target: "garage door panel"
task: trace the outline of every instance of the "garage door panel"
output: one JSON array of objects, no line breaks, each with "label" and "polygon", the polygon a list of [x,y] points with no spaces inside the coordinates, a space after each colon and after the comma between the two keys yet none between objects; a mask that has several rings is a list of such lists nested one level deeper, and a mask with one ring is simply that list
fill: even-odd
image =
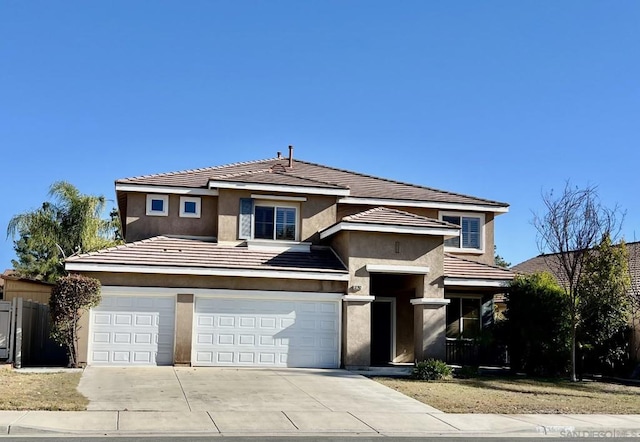
[{"label": "garage door panel", "polygon": [[339,363],[338,354],[339,348],[338,307],[339,301],[306,301],[239,299],[227,299],[196,297],[195,306],[193,353],[194,362],[199,365],[226,365],[312,367],[337,367]]},{"label": "garage door panel", "polygon": [[104,296],[99,306],[93,309],[91,325],[91,363],[102,365],[152,365],[171,364],[173,360],[174,324],[175,320],[175,298],[147,296],[143,297],[110,295]]}]

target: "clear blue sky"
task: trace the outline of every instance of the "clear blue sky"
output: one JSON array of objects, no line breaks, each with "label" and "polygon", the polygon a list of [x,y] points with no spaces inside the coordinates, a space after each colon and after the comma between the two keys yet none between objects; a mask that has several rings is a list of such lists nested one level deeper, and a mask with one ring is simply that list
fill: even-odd
[{"label": "clear blue sky", "polygon": [[497,217],[496,240],[499,253],[514,264],[538,254],[531,212],[541,210],[540,191],[561,188],[567,179],[580,186],[596,184],[605,205],[620,204],[627,212],[624,233],[628,241],[640,235],[640,152],[640,1],[574,1],[342,1],[25,1],[3,0],[0,9],[0,267],[11,267],[12,241],[3,239],[10,216],[38,207],[47,197],[48,185],[57,180],[68,180],[84,192],[114,197],[115,178],[271,157],[293,143],[298,158],[424,185],[511,203],[510,213]]}]

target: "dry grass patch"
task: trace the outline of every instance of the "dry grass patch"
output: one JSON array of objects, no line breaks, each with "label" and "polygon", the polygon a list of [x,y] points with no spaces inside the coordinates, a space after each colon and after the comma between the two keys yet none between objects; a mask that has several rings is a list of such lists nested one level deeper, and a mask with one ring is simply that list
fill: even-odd
[{"label": "dry grass patch", "polygon": [[447,413],[501,413],[508,414],[531,413],[560,414],[568,413],[611,414],[636,414],[640,408],[640,387],[619,385],[601,382],[582,382],[574,383],[562,380],[539,380],[515,378],[492,378],[458,379],[446,381],[420,381],[405,379],[375,378],[375,380],[404,394]]},{"label": "dry grass patch", "polygon": [[81,376],[81,372],[57,373],[20,373],[10,370],[0,370],[0,410],[62,410],[66,411],[85,410],[88,403],[87,399],[76,390]]}]

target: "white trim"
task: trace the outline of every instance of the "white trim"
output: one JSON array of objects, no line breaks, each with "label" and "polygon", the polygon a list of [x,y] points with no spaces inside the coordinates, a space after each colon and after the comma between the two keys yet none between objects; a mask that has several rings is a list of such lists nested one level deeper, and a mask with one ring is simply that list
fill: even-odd
[{"label": "white trim", "polygon": [[302,242],[292,241],[253,239],[246,241],[248,250],[253,251],[271,251],[284,252],[288,251],[293,252],[302,252],[309,253],[311,248],[311,242]]},{"label": "white trim", "polygon": [[[300,204],[295,202],[264,200],[253,199],[253,209],[251,229],[251,241],[279,241],[282,243],[286,243],[299,242],[301,225],[300,219],[301,215]],[[277,208],[288,209],[295,209],[295,215],[294,240],[277,240],[275,237],[277,230]],[[269,239],[263,238],[255,238],[256,214],[256,207],[271,207],[274,209],[273,218],[273,237]]]},{"label": "white trim", "polygon": [[[445,252],[477,254],[483,254],[485,251],[486,233],[485,229],[486,223],[486,216],[482,213],[458,212],[451,212],[441,211],[438,215],[440,221],[443,221],[444,216],[456,217],[460,218],[460,231],[459,235],[460,239],[460,247],[452,247],[445,244],[444,248]],[[463,248],[462,245],[463,241],[462,220],[463,217],[472,218],[478,218],[480,226],[480,248]]]},{"label": "white trim", "polygon": [[387,265],[367,264],[365,267],[368,273],[378,273],[401,274],[420,274],[424,275],[429,274],[430,268],[426,266],[418,266],[396,265]]},{"label": "white trim", "polygon": [[343,301],[348,302],[373,302],[376,298],[375,296],[359,295],[344,295],[342,299]]},{"label": "white trim", "polygon": [[325,188],[306,186],[296,186],[273,184],[245,183],[241,182],[232,182],[209,180],[209,189],[224,189],[247,190],[272,192],[295,193],[323,195],[340,196],[347,196],[351,193],[349,189],[343,189]]},{"label": "white trim", "polygon": [[394,225],[387,225],[363,223],[341,222],[321,232],[319,238],[324,239],[342,230],[351,231],[360,231],[386,233],[413,234],[452,237],[459,236],[459,229],[443,227],[442,228],[424,227],[413,227]]},{"label": "white trim", "polygon": [[[169,210],[169,199],[168,195],[156,194],[146,194],[146,216],[168,216]],[[153,200],[159,200],[163,201],[163,211],[156,211],[152,210]]]},{"label": "white trim", "polygon": [[161,193],[170,194],[191,195],[214,196],[218,196],[218,191],[214,189],[193,188],[185,187],[152,186],[148,185],[124,184],[115,184],[116,191],[147,193]]},{"label": "white trim", "polygon": [[[393,362],[397,356],[396,349],[397,321],[396,306],[396,297],[376,297],[375,302],[384,303],[391,303],[391,325],[390,323],[391,331],[391,348],[389,349],[391,354],[391,358],[388,362]],[[371,308],[373,309],[373,305]]]},{"label": "white trim", "polygon": [[[201,218],[201,197],[180,196],[180,217],[191,218]],[[195,203],[196,207],[195,213],[185,212],[185,207],[184,206],[186,202],[191,202]]]},{"label": "white trim", "polygon": [[299,299],[325,301],[339,301],[344,297],[344,293],[305,292],[254,290],[220,289],[203,289],[183,287],[171,288],[173,287],[147,287],[125,286],[102,286],[102,293],[107,295],[140,296],[173,296],[179,294],[192,294],[199,297],[222,298],[265,299],[280,299],[284,300]]},{"label": "white trim", "polygon": [[81,263],[67,262],[65,266],[66,270],[76,271],[99,272],[130,273],[159,274],[175,274],[190,275],[213,276],[231,276],[244,277],[267,278],[344,281],[349,282],[349,275],[340,273],[330,273],[310,271],[272,270],[217,268],[186,267],[168,266],[109,264]]},{"label": "white trim", "polygon": [[410,303],[415,306],[416,305],[446,305],[450,303],[450,299],[442,298],[414,298],[410,300]]},{"label": "white trim", "polygon": [[503,280],[485,279],[460,278],[444,277],[444,286],[454,286],[477,287],[508,287],[510,280],[507,279]]},{"label": "white trim", "polygon": [[352,197],[338,199],[338,204],[368,205],[377,206],[412,207],[428,208],[448,210],[460,210],[478,212],[506,213],[510,210],[508,206],[494,206],[478,204],[465,204],[457,203],[435,202],[419,201],[388,199],[366,198]]},{"label": "white trim", "polygon": [[281,196],[273,195],[251,194],[251,199],[261,200],[259,199],[266,200],[282,201],[299,202],[303,202],[308,201],[306,197]]}]

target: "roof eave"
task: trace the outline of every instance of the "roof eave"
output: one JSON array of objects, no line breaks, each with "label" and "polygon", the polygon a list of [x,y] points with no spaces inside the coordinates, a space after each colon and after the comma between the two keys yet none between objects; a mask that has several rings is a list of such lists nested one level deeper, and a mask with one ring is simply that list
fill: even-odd
[{"label": "roof eave", "polygon": [[288,193],[311,194],[319,195],[338,196],[344,197],[350,195],[350,190],[342,188],[332,188],[308,186],[303,186],[279,184],[249,183],[247,182],[210,180],[208,185],[210,189],[231,189],[240,190],[263,191]]},{"label": "roof eave", "polygon": [[365,205],[399,207],[411,207],[426,208],[448,210],[456,210],[472,212],[491,212],[497,215],[509,212],[509,205],[505,203],[489,204],[479,204],[455,203],[432,201],[404,200],[398,199],[371,198],[350,196],[338,200],[339,204]]},{"label": "roof eave", "polygon": [[310,270],[298,270],[288,269],[284,270],[274,269],[207,267],[189,267],[165,265],[142,265],[114,264],[67,262],[65,266],[66,271],[87,272],[162,274],[205,276],[221,276],[288,279],[322,280],[333,281],[343,281],[348,282],[349,276],[347,272],[337,271],[323,271],[318,269]]},{"label": "roof eave", "polygon": [[450,277],[445,276],[444,281],[445,287],[464,287],[497,288],[504,288],[508,287],[510,282],[511,282],[512,278],[499,279],[489,278],[472,278]]}]

